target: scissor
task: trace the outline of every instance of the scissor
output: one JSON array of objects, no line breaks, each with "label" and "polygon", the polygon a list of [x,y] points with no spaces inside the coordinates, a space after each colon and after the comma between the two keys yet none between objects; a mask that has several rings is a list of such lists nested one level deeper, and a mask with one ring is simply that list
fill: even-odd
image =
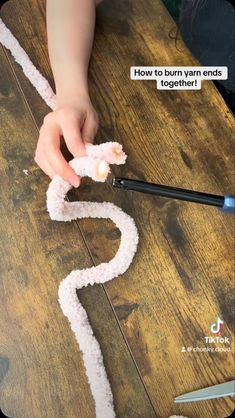
[{"label": "scissor", "polygon": [[175,403],[182,403],[200,401],[229,396],[235,396],[235,380],[233,380],[228,382],[212,386],[184,394],[175,398]]}]

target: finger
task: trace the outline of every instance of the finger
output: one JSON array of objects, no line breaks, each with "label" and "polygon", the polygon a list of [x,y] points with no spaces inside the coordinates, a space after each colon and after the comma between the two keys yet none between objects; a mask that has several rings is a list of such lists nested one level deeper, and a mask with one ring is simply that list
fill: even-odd
[{"label": "finger", "polygon": [[40,129],[39,137],[36,149],[35,154],[34,160],[39,167],[41,168],[44,173],[52,179],[55,174],[54,170],[52,169],[50,165],[47,161],[46,156],[44,153],[44,148],[43,144],[44,138],[44,124]]},{"label": "finger", "polygon": [[93,114],[92,115],[88,115],[86,119],[82,128],[82,138],[84,142],[93,143],[98,130],[98,118],[96,119]]},{"label": "finger", "polygon": [[50,165],[46,160],[47,159],[39,159],[35,156],[34,160],[37,164],[42,170],[46,175],[50,177],[50,179],[54,179],[53,178],[55,174],[54,170],[52,169]]},{"label": "finger", "polygon": [[67,147],[71,154],[75,157],[83,156],[86,154],[85,147],[81,134],[81,122],[83,122],[74,117],[68,119],[61,124],[61,128]]},{"label": "finger", "polygon": [[50,126],[50,130],[48,127],[45,127],[44,132],[44,144],[44,151],[47,160],[52,170],[57,174],[63,178],[75,187],[78,187],[80,183],[80,179],[64,158],[60,150],[60,129],[56,126]]}]

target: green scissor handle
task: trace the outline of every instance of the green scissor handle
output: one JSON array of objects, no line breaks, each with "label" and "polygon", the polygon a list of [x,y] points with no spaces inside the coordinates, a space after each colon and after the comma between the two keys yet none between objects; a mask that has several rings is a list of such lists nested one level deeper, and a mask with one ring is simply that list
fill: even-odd
[{"label": "green scissor handle", "polygon": [[178,403],[182,403],[200,401],[206,400],[223,397],[230,396],[235,396],[235,380],[233,380],[228,382],[216,385],[202,389],[198,390],[182,395],[175,398],[175,402]]}]

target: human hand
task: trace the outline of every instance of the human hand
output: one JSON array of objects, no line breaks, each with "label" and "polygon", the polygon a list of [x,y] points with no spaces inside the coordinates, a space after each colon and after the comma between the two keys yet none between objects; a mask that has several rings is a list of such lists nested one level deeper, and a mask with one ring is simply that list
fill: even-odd
[{"label": "human hand", "polygon": [[85,155],[85,144],[93,142],[98,129],[98,116],[88,96],[72,102],[59,103],[56,110],[46,115],[41,128],[35,154],[35,161],[42,170],[52,179],[55,174],[59,175],[65,180],[75,187],[79,187],[80,179],[65,159],[60,149],[63,135],[67,148],[74,157]]}]

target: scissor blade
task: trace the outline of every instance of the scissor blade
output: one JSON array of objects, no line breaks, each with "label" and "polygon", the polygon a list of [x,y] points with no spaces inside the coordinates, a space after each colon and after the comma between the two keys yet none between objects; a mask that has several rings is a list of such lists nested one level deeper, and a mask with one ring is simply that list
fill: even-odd
[{"label": "scissor blade", "polygon": [[223,397],[230,396],[235,396],[235,380],[221,384],[216,385],[206,388],[198,390],[176,397],[174,402],[179,403],[192,402],[197,401]]}]

